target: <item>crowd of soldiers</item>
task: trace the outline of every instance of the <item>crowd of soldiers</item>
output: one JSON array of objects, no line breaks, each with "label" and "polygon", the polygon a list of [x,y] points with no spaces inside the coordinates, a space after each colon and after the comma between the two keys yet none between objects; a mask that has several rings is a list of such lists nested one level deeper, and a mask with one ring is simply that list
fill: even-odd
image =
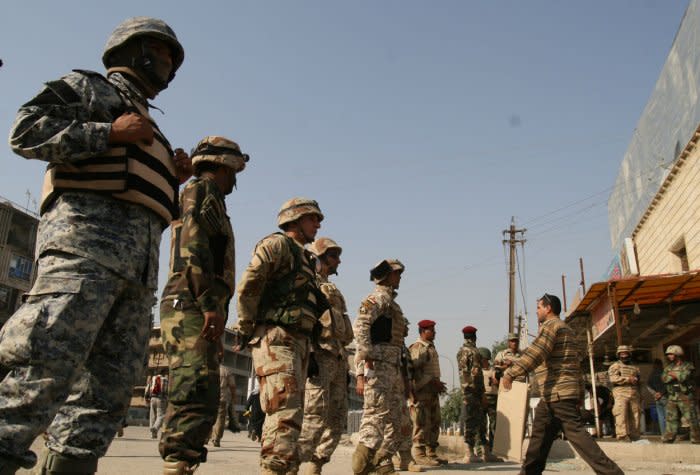
[{"label": "crowd of soldiers", "polygon": [[[166,403],[163,381],[147,390],[154,413],[152,436],[163,430],[158,443],[165,475],[190,474],[207,459],[207,442],[219,443],[232,392],[225,372],[220,374],[221,343],[236,282],[233,229],[224,203],[250,159],[233,140],[220,136],[205,136],[189,154],[172,147],[148,112],[151,100],[168,86],[184,59],[184,50],[172,29],[161,20],[140,16],[121,23],[109,38],[102,57],[108,75],[79,69],[46,84],[39,94],[20,107],[10,135],[10,147],[22,157],[46,161],[37,248],[38,278],[21,306],[0,331],[0,475],[36,466],[39,474],[93,474],[126,416],[132,389],[142,375],[157,284],[158,253],[163,229],[172,227],[168,278],[160,300],[161,337],[169,365]],[[351,467],[355,474],[387,474],[445,463],[437,454],[440,422],[439,396],[445,392],[434,342],[436,322],[420,320],[418,341],[406,348],[409,324],[396,299],[405,266],[397,259],[384,259],[369,270],[375,286],[361,304],[353,327],[341,292],[329,278],[338,271],[342,249],[333,239],[316,237],[325,215],[316,201],[297,197],[284,202],[277,215],[278,231],[259,240],[236,290],[238,349],[250,348],[265,421],[260,435],[261,474],[296,474],[305,461],[308,474],[319,474],[337,447],[347,418],[348,360],[346,345],[355,340],[357,392],[364,396],[363,414]],[[561,305],[556,297],[546,293],[538,302],[539,335],[530,347],[519,355],[516,335],[510,335],[508,348],[497,355],[491,369],[487,352],[476,347],[476,327],[464,327],[464,344],[457,355],[464,410],[465,463],[499,460],[492,455],[497,387],[509,388],[536,368],[542,395],[522,473],[541,473],[556,432],[554,420],[597,473],[622,473],[582,429],[574,410],[580,395],[580,358],[572,330],[558,318]],[[685,366],[675,366],[662,376],[681,395]],[[38,459],[29,446],[43,432],[46,444]],[[669,394],[669,427],[673,427],[670,408],[685,406]]]}]

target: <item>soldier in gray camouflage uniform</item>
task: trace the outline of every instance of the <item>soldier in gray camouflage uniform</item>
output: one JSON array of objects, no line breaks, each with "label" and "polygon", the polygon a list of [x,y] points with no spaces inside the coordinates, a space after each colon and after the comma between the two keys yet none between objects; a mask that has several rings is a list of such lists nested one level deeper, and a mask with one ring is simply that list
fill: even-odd
[{"label": "soldier in gray camouflage uniform", "polygon": [[41,473],[91,474],[96,471],[98,458],[104,455],[125,414],[136,379],[141,373],[150,331],[161,234],[177,213],[177,188],[192,172],[186,153],[176,154],[148,114],[148,100],[168,86],[185,55],[172,29],[159,19],[140,17],[127,20],[116,28],[108,42],[102,59],[110,76],[80,70],[46,84],[39,94],[20,108],[10,135],[10,146],[22,157],[47,161],[37,242],[38,269],[36,281],[22,305],[0,332],[0,474],[12,474],[20,467],[29,468],[36,464],[36,455],[28,449],[36,437],[46,430],[47,438]]}]

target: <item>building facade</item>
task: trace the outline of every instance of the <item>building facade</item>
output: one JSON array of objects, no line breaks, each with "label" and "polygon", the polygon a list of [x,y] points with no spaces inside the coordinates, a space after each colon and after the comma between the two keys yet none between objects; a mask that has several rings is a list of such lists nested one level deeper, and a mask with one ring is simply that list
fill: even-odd
[{"label": "building facade", "polygon": [[9,201],[0,198],[0,328],[21,304],[21,295],[30,290],[35,278],[35,248],[38,224],[39,220],[38,216],[20,207]]}]

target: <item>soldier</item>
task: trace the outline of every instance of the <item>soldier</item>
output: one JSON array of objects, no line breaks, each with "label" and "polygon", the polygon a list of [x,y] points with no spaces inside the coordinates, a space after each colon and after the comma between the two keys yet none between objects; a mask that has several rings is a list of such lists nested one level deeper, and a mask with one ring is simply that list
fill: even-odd
[{"label": "soldier", "polygon": [[666,430],[662,439],[662,443],[673,443],[678,432],[679,414],[690,423],[690,430],[691,442],[695,444],[700,443],[700,429],[694,400],[695,390],[694,386],[695,378],[695,369],[693,364],[683,360],[684,353],[682,348],[677,345],[670,345],[665,352],[669,363],[664,369],[662,375],[662,380],[666,385],[666,390],[668,397],[666,408]]},{"label": "soldier", "polygon": [[434,346],[435,330],[435,322],[431,320],[422,320],[418,323],[419,337],[409,348],[413,372],[414,402],[412,406],[413,436],[413,456],[419,465],[434,466],[445,464],[446,460],[437,457],[437,451],[440,426],[440,411],[439,396],[446,391],[446,384],[440,380],[439,356]]},{"label": "soldier", "polygon": [[[485,462],[503,462],[501,458],[492,455],[491,450],[492,452],[496,424],[497,410],[498,389],[499,379],[496,374],[496,370],[490,365],[491,356],[491,352],[488,348],[480,347],[478,350],[481,357],[483,377],[485,392],[485,417],[482,418],[480,429],[483,436],[476,437],[475,444],[476,442],[475,453]],[[488,440],[486,445],[481,445],[481,441],[488,436]]]},{"label": "soldier", "polygon": [[353,455],[352,467],[354,474],[365,475],[374,470],[377,474],[388,474],[395,473],[391,457],[397,452],[400,440],[402,399],[405,393],[396,388],[402,388],[400,369],[402,352],[407,324],[400,307],[395,300],[405,266],[397,259],[385,259],[373,267],[370,272],[370,279],[377,284],[372,293],[362,301],[355,324],[355,333],[357,348],[356,361],[363,361],[362,378],[357,379],[363,381],[364,409],[361,421],[358,444]]},{"label": "soldier", "polygon": [[[235,412],[236,390],[235,376],[227,366],[220,364],[219,369],[219,376],[220,384],[219,389],[220,393],[218,409],[216,419],[212,431],[212,445],[215,447],[220,447],[220,443],[226,426],[227,419],[229,419],[229,427],[238,431],[238,425]],[[220,363],[224,361],[220,358]]]},{"label": "soldier", "polygon": [[480,429],[484,415],[484,389],[481,357],[476,346],[476,337],[477,329],[472,326],[467,326],[462,329],[464,342],[457,355],[461,386],[463,394],[463,404],[462,408],[464,431],[464,437],[466,448],[465,463],[474,463],[483,461],[474,451],[477,443],[476,438],[479,437],[479,444],[486,446],[485,436]]},{"label": "soldier", "polygon": [[609,367],[608,372],[613,388],[614,405],[612,410],[615,420],[617,441],[637,441],[640,437],[641,398],[640,393],[640,372],[639,368],[631,364],[631,356],[632,348],[627,345],[619,345],[616,352],[618,360]]},{"label": "soldier", "polygon": [[206,461],[207,450],[204,446],[215,420],[219,399],[219,355],[220,341],[228,314],[228,305],[234,291],[235,270],[234,235],[226,209],[225,196],[231,193],[236,183],[236,175],[244,169],[249,157],[242,153],[235,142],[220,136],[209,136],[201,140],[191,155],[196,177],[186,185],[180,196],[181,220],[173,222],[169,278],[163,292],[160,308],[161,338],[169,362],[170,380],[170,391],[163,433],[159,446],[160,453],[164,460],[164,474],[192,474],[195,466]]},{"label": "soldier", "polygon": [[321,290],[330,304],[330,309],[326,310],[319,320],[321,327],[317,341],[313,344],[314,361],[318,368],[318,374],[307,379],[305,389],[304,418],[299,442],[300,458],[302,462],[310,462],[305,473],[309,475],[320,474],[324,464],[328,463],[339,442],[347,420],[348,406],[347,398],[348,372],[347,352],[345,348],[353,339],[353,332],[344,297],[335,284],[329,281],[329,275],[337,274],[342,248],[330,238],[322,237],[314,241],[308,249],[317,257],[316,269]]},{"label": "soldier", "polygon": [[47,440],[43,458],[44,473],[70,472],[80,474],[95,473],[99,456],[104,455],[129,405],[132,389],[141,372],[150,333],[151,311],[154,304],[161,233],[177,215],[178,186],[192,174],[189,158],[181,149],[174,152],[148,113],[148,101],[168,86],[184,59],[183,49],[171,28],[159,19],[139,17],[126,20],[114,30],[101,57],[108,70],[108,79],[95,72],[77,70],[60,79],[48,82],[38,95],[20,108],[8,140],[13,150],[22,157],[47,161],[37,242],[37,278],[25,301],[0,331],[0,474],[12,473],[20,467],[33,467],[37,457],[28,449],[37,435],[47,430]]},{"label": "soldier", "polygon": [[309,360],[310,338],[319,318],[329,306],[317,283],[314,258],[303,246],[313,242],[324,217],[316,201],[303,198],[293,198],[283,204],[278,214],[277,224],[283,232],[269,235],[256,244],[252,259],[238,286],[238,326],[240,330],[240,347],[251,344],[254,368],[260,384],[260,404],[266,415],[262,433],[261,470],[262,475],[297,473],[299,462],[298,439],[303,420],[304,390]]},{"label": "soldier", "polygon": [[[513,364],[513,361],[519,358],[521,354],[519,347],[519,336],[515,333],[509,333],[508,338],[507,347],[497,353],[494,359],[493,364],[494,367],[499,374],[499,378],[504,371]],[[525,375],[518,380],[525,383]]]},{"label": "soldier", "polygon": [[583,459],[599,475],[623,475],[622,470],[603,452],[583,426],[579,408],[583,405],[584,385],[580,364],[582,356],[574,331],[559,318],[561,303],[558,297],[545,293],[537,302],[537,315],[540,326],[537,338],[505,372],[500,382],[504,390],[510,390],[514,379],[535,370],[540,393],[540,402],[536,408],[529,445],[520,473],[524,475],[540,474],[544,471],[547,458],[553,442],[561,430],[569,442]]}]

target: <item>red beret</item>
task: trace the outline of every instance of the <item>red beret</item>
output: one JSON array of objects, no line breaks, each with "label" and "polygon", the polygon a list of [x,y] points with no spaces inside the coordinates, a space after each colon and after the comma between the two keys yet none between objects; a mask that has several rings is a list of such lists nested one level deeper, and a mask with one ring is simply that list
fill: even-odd
[{"label": "red beret", "polygon": [[419,322],[418,323],[418,327],[422,329],[425,329],[433,327],[436,325],[436,322],[429,320],[425,319],[427,320],[422,320]]},{"label": "red beret", "polygon": [[462,329],[462,333],[465,334],[474,334],[478,331],[477,330],[475,327],[471,326],[466,326]]}]

